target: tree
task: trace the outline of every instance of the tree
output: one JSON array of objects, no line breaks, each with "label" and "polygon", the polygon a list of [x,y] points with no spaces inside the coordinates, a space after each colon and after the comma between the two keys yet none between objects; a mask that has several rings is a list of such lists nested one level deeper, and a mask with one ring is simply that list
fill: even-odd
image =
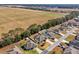
[{"label": "tree", "polygon": [[30,36],[30,34],[31,36],[30,31],[26,30],[28,31],[23,31],[25,32],[21,33],[21,38],[25,38]]},{"label": "tree", "polygon": [[4,41],[6,45],[12,44],[13,43],[12,40],[14,40],[10,37],[6,37],[8,38],[4,38]]},{"label": "tree", "polygon": [[3,38],[5,38],[9,36],[9,34],[7,33],[2,33],[1,36]]},{"label": "tree", "polygon": [[3,41],[0,41],[0,48],[2,48],[4,46]]},{"label": "tree", "polygon": [[15,38],[15,42],[17,42],[21,40],[22,39],[20,35],[16,35]]},{"label": "tree", "polygon": [[41,25],[33,24],[32,25],[27,28],[27,29],[30,33],[31,35],[36,33],[41,30]]}]

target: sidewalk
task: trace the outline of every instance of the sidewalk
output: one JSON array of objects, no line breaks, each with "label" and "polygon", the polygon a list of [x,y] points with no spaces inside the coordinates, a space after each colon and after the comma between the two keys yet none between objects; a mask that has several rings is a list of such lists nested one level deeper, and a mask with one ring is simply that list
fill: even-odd
[{"label": "sidewalk", "polygon": [[53,42],[52,42],[48,39],[45,41],[51,44],[53,44]]},{"label": "sidewalk", "polygon": [[35,48],[39,54],[40,53],[42,52],[43,51],[38,48]]}]

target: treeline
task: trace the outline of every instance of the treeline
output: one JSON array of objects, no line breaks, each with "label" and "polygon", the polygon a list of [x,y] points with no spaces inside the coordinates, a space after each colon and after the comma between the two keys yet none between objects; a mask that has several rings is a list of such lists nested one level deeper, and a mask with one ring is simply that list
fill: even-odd
[{"label": "treeline", "polygon": [[19,28],[15,28],[17,29],[11,30],[7,33],[2,33],[1,37],[2,37],[0,40],[0,48],[2,48],[3,47],[11,44],[17,42],[21,40],[21,38],[20,34],[25,31],[23,30],[25,29]]},{"label": "treeline", "polygon": [[18,7],[21,8],[28,9],[37,10],[48,11],[50,11],[50,9],[38,7],[34,8],[36,7]]},{"label": "treeline", "polygon": [[54,9],[51,10],[50,8],[46,8],[36,7],[37,8],[33,7],[18,7],[20,8],[27,9],[38,10],[43,11],[54,12],[66,13],[70,12],[71,11],[67,11]]},{"label": "treeline", "polygon": [[24,38],[28,37],[36,33],[37,33],[42,30],[50,28],[50,27],[58,25],[63,23],[76,17],[79,15],[79,12],[78,11],[74,11],[70,13],[70,14],[63,17],[49,20],[45,23],[41,25],[34,24],[30,26],[25,30],[21,28],[17,28],[13,30],[11,30],[7,33],[3,33],[2,36],[2,38],[0,40],[0,48],[4,47],[5,46],[9,45],[13,43],[15,43],[23,39]]}]

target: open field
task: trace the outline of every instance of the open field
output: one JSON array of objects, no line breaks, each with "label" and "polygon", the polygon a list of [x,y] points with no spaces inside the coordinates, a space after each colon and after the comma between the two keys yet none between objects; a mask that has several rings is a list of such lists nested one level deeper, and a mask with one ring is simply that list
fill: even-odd
[{"label": "open field", "polygon": [[32,24],[36,24],[34,23],[38,24],[42,24],[46,22],[48,21],[46,20],[52,19],[66,15],[63,13],[56,13],[52,12],[40,11],[34,10],[36,11],[27,9],[13,8],[0,8],[0,34],[3,33],[7,32],[12,29],[20,27],[25,29],[26,28]]}]

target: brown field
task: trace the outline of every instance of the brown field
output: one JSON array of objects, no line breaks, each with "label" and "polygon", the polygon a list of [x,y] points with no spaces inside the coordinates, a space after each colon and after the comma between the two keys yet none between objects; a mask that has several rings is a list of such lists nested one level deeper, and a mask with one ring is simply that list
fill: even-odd
[{"label": "brown field", "polygon": [[46,22],[48,21],[46,20],[52,19],[66,15],[63,13],[59,13],[49,12],[43,11],[31,10],[27,9],[13,8],[0,8],[0,36],[1,34],[1,33],[5,33],[12,29],[14,29],[20,27],[25,29],[26,28],[32,24],[42,24]]}]

